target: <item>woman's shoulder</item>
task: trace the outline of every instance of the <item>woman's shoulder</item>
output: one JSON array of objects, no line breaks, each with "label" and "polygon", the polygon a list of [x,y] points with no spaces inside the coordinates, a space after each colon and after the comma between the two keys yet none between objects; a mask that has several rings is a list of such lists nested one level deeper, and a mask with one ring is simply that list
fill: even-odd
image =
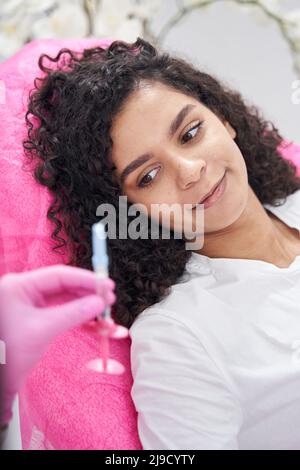
[{"label": "woman's shoulder", "polygon": [[[165,318],[187,324],[187,319],[192,316],[192,312],[196,307],[198,302],[195,298],[195,286],[192,278],[188,279],[186,277],[185,282],[179,282],[171,286],[168,294],[159,301],[143,310],[136,318],[133,325],[137,322],[143,319],[148,319],[152,317]],[[204,306],[205,300],[208,294],[202,286],[198,283],[197,288],[197,297],[202,297],[201,293],[203,293],[203,301],[202,305]]]},{"label": "woman's shoulder", "polygon": [[[154,304],[144,310],[138,315],[129,329],[129,335],[133,341],[137,341],[140,335],[147,334],[150,338],[157,335],[159,329],[161,336],[164,332],[166,340],[171,335],[176,335],[183,331],[186,333],[182,337],[188,338],[190,336],[196,339],[203,344],[209,345],[212,331],[216,334],[224,325],[224,304],[211,292],[198,284],[199,278],[193,277],[190,281],[183,284],[176,284],[172,289],[169,295],[161,301]],[[230,324],[230,319],[226,319],[226,326],[228,334],[234,335],[235,327],[233,323]],[[215,322],[218,317],[218,327],[216,327]],[[233,320],[233,316],[229,317]]]}]

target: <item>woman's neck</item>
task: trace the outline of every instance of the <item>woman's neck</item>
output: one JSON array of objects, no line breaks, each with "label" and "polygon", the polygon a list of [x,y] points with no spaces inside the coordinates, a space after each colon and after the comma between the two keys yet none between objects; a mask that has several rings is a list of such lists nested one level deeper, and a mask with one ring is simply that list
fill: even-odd
[{"label": "woman's neck", "polygon": [[288,267],[297,255],[300,254],[300,240],[299,231],[289,227],[277,218],[274,214],[267,212],[249,185],[249,196],[247,205],[239,218],[231,225],[217,232],[205,234],[203,246],[200,250],[194,251],[212,258],[232,258],[261,260],[274,264],[279,267]]}]

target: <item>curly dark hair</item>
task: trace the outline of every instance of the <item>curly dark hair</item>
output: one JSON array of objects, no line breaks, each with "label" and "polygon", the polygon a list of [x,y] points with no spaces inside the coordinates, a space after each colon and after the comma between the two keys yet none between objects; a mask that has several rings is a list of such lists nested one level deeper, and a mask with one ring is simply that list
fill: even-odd
[{"label": "curly dark hair", "polygon": [[[34,80],[34,88],[30,92],[25,120],[28,128],[28,139],[23,141],[24,152],[34,164],[34,174],[37,181],[48,188],[53,194],[53,201],[46,216],[55,224],[52,236],[56,243],[55,250],[68,246],[70,255],[69,264],[91,269],[91,225],[100,220],[95,211],[101,203],[111,203],[118,211],[118,200],[121,190],[114,177],[111,151],[113,143],[110,134],[113,117],[119,112],[131,93],[137,89],[143,80],[160,82],[196,99],[225,120],[236,130],[235,141],[241,151],[247,167],[249,184],[262,204],[280,205],[288,195],[300,188],[300,179],[296,174],[296,166],[282,157],[277,148],[284,140],[271,122],[264,119],[257,107],[245,103],[240,93],[231,89],[212,76],[193,67],[188,61],[165,52],[160,52],[148,42],[139,37],[132,43],[115,40],[106,48],[96,47],[77,52],[63,47],[54,58],[42,53],[37,64],[45,75]],[[112,309],[112,316],[118,323],[129,328],[140,313],[146,308],[162,300],[182,275],[192,251],[185,249],[185,240],[176,238],[166,239],[152,239],[108,239],[108,252],[110,260],[109,275],[116,283],[116,301]],[[54,68],[44,65],[44,58],[55,64]]]}]

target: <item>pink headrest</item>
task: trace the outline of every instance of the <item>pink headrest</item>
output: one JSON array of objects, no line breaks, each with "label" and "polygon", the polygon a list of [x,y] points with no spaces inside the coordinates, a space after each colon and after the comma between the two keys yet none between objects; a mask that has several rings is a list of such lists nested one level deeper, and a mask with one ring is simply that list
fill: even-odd
[{"label": "pink headrest", "polygon": [[296,174],[300,177],[300,145],[297,144],[292,141],[285,140],[278,148],[278,149],[283,157],[293,162],[297,168],[297,170]]}]

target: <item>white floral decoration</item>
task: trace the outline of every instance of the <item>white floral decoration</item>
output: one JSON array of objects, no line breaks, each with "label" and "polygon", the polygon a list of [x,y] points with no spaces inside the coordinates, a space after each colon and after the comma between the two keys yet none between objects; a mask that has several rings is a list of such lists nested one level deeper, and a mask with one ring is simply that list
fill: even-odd
[{"label": "white floral decoration", "polygon": [[300,54],[300,9],[297,9],[284,15],[284,20],[286,33],[289,37],[293,43],[296,51]]},{"label": "white floral decoration", "polygon": [[300,77],[300,8],[287,12],[283,9],[288,0],[176,0],[178,8],[174,15],[170,17],[157,35],[151,30],[151,22],[163,4],[163,0],[7,0],[0,3],[0,61],[14,54],[23,44],[37,38],[56,37],[65,38],[104,37],[121,39],[130,42],[135,40],[138,36],[143,37],[157,46],[162,44],[167,34],[173,28],[195,9],[204,11],[212,5],[221,2],[226,3],[232,7],[238,7],[244,12],[252,16],[257,21],[263,24],[270,20],[277,24],[279,32],[287,43],[291,53],[296,74]]},{"label": "white floral decoration", "polygon": [[50,13],[41,17],[34,22],[32,26],[32,35],[35,39],[40,38],[56,38],[54,37],[66,38],[85,37],[88,32],[88,17],[83,9],[81,0],[65,0],[58,3],[55,8],[51,9]]}]

